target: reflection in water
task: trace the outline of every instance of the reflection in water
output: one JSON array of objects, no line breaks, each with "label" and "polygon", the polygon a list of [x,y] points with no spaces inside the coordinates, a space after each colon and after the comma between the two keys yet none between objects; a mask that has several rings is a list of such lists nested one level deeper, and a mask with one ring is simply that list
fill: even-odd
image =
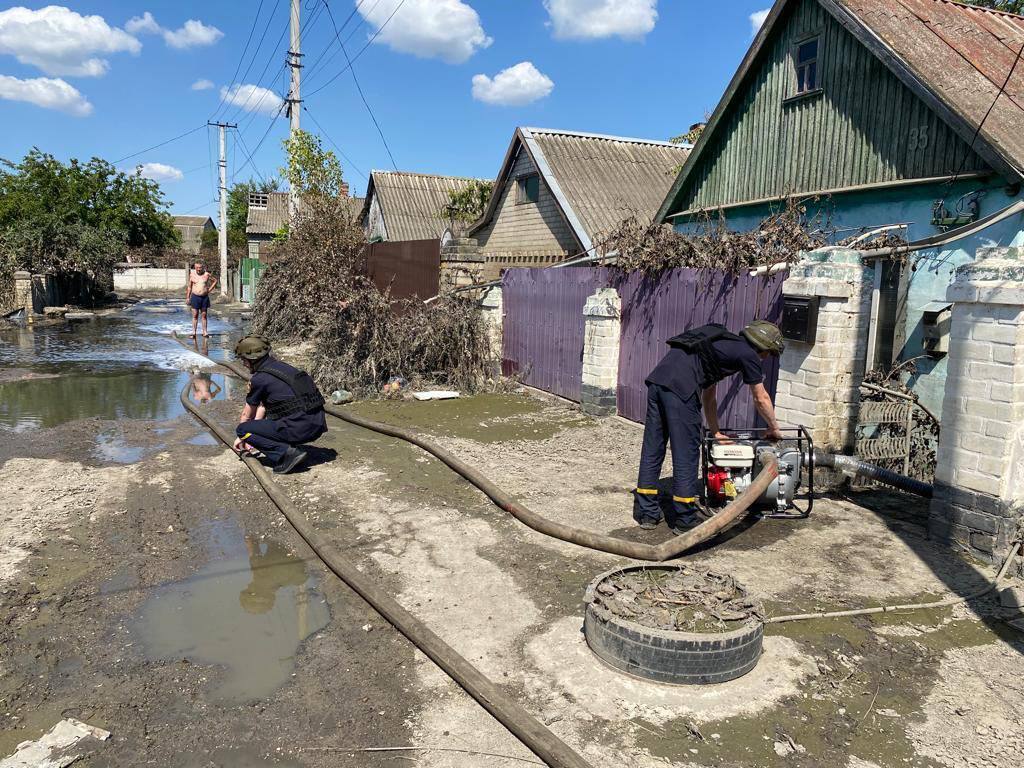
[{"label": "reflection in water", "polygon": [[189,397],[195,402],[201,404],[207,403],[214,399],[221,391],[221,387],[215,382],[214,382],[210,373],[200,371],[199,369],[193,369],[190,379],[190,384]]},{"label": "reflection in water", "polygon": [[214,695],[221,700],[244,701],[266,697],[287,680],[294,666],[294,655],[303,639],[327,625],[329,614],[325,601],[316,589],[316,581],[307,575],[304,561],[290,555],[281,543],[242,532],[235,523],[217,520],[208,530],[211,561],[190,578],[158,590],[146,603],[136,624],[148,656],[155,659],[181,659],[225,667],[225,675]]}]

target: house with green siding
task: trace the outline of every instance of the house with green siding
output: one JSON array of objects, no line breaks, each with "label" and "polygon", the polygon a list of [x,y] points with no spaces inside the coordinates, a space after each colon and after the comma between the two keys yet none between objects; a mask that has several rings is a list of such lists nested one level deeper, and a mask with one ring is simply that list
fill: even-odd
[{"label": "house with green siding", "polygon": [[906,258],[881,262],[875,348],[868,353],[878,367],[917,357],[917,371],[909,382],[928,407],[941,409],[946,364],[942,356],[923,356],[922,316],[942,301],[956,265],[972,260],[978,246],[1024,244],[1024,61],[1018,61],[1024,42],[1024,17],[942,0],[777,0],[656,216],[686,232],[708,215],[722,218],[736,231],[751,229],[789,197],[805,201],[810,216],[826,224],[836,240],[892,226],[915,245]]}]

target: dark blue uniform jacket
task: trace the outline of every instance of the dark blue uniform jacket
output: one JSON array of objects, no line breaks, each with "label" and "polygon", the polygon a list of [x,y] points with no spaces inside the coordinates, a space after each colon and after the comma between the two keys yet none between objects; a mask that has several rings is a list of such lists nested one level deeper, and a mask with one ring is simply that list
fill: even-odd
[{"label": "dark blue uniform jacket", "polygon": [[[321,408],[311,413],[297,413],[274,421],[289,442],[299,443],[315,439],[326,430],[325,412]],[[253,374],[250,381],[246,401],[251,406],[263,405],[268,406],[289,400],[294,396],[291,388],[278,378],[257,369]],[[293,372],[298,371],[293,367],[275,359],[275,363],[280,367]]]}]

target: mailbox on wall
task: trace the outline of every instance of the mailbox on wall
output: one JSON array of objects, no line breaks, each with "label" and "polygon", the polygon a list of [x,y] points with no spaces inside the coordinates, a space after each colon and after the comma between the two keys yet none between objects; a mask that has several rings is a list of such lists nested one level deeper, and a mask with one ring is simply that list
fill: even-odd
[{"label": "mailbox on wall", "polygon": [[779,327],[785,339],[814,345],[815,341],[818,318],[819,297],[793,296],[783,295],[782,319]]},{"label": "mailbox on wall", "polygon": [[948,353],[949,335],[951,323],[951,317],[952,303],[940,301],[933,301],[924,305],[922,312],[923,349],[927,355],[934,357],[942,357]]}]

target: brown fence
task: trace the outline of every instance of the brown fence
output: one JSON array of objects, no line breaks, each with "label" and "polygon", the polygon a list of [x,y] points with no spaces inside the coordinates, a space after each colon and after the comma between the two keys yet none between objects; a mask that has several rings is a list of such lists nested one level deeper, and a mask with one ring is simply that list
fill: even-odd
[{"label": "brown fence", "polygon": [[440,241],[436,239],[423,240],[384,242],[373,243],[367,246],[364,252],[364,271],[381,291],[390,287],[392,298],[398,299],[416,296],[423,299],[437,295],[439,287],[440,257]]}]

